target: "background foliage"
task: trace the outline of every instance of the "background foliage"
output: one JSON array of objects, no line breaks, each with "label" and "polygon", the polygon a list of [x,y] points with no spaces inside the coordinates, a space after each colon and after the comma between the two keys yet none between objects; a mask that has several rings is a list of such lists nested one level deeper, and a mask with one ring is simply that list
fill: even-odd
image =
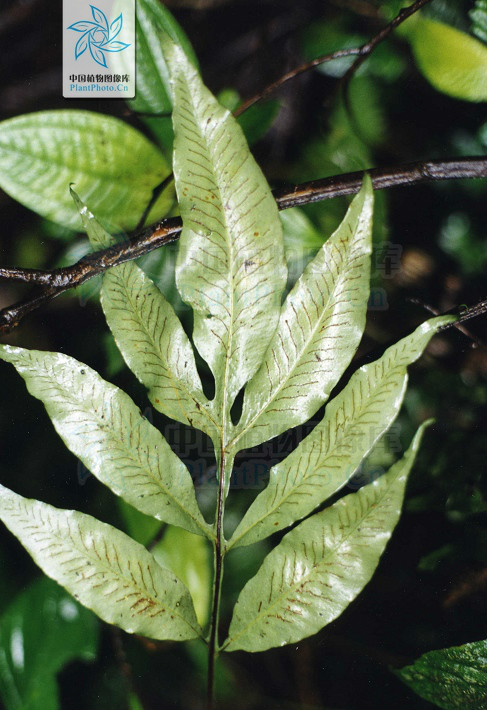
[{"label": "background foliage", "polygon": [[[423,418],[434,416],[438,423],[427,434],[408,488],[404,514],[376,575],[358,600],[321,634],[291,647],[252,656],[232,653],[221,662],[217,694],[235,707],[388,708],[424,710],[433,706],[413,693],[388,670],[408,665],[425,652],[485,638],[485,610],[481,601],[487,582],[484,554],[486,506],[482,481],[485,443],[480,424],[485,413],[484,350],[458,331],[436,339],[426,355],[411,371],[411,384],[399,421],[363,476],[396,458]],[[486,152],[487,136],[484,107],[436,90],[416,54],[406,23],[402,32],[379,47],[350,85],[350,111],[346,112],[336,84],[348,65],[335,62],[291,82],[271,101],[243,117],[259,163],[273,186],[378,165]],[[366,334],[354,366],[371,358],[425,319],[425,311],[407,299],[418,298],[443,311],[461,303],[473,304],[484,295],[485,250],[482,241],[485,225],[484,186],[469,180],[377,194],[373,287]],[[193,43],[206,82],[231,107],[301,61],[334,49],[361,43],[398,10],[398,2],[210,2],[185,1],[172,8]],[[168,708],[197,707],[204,687],[205,651],[196,644],[150,643],[101,627],[95,661],[95,637],[85,648],[48,661],[53,674],[64,665],[58,677],[61,708],[137,707],[136,694],[145,708],[156,707],[163,687]],[[134,533],[145,543],[158,531],[137,521],[82,469],[55,434],[39,402],[30,399],[20,379],[2,367],[2,404],[0,412],[0,481],[21,493],[64,507],[73,507]],[[58,7],[44,0],[6,1],[0,11],[0,102],[2,119],[42,108],[81,108],[120,117],[159,140],[161,150],[169,156],[170,142],[166,119],[139,120],[126,114],[126,105],[117,101],[65,101],[60,98],[60,39]],[[25,347],[65,352],[92,366],[143,404],[144,394],[116,356],[97,302],[96,285],[91,281],[75,295],[64,296],[29,319],[7,341]],[[2,264],[43,268],[76,260],[86,249],[87,240],[38,217],[0,191]],[[25,594],[34,594],[39,605],[53,597],[52,585],[40,584],[38,570],[10,535],[3,534],[0,549],[2,630],[12,614],[29,614]],[[294,276],[343,217],[347,201],[339,199],[284,214],[288,257]],[[188,463],[195,479],[211,480],[211,449],[203,435],[192,439],[182,424],[168,428],[169,420],[152,410],[146,412]],[[482,38],[482,2],[434,0],[423,16]],[[225,595],[233,601],[268,549],[264,542],[237,551],[228,558]],[[174,249],[170,247],[146,258],[144,266],[175,303],[188,326],[188,317],[173,288]],[[250,452],[262,474],[291,450],[310,425]],[[197,550],[197,571],[190,572],[193,542],[187,541],[175,566],[184,566],[197,587],[207,570],[206,549]],[[158,545],[167,565],[175,547],[168,529]],[[57,707],[52,674],[42,678],[42,708],[48,693]],[[0,298],[9,304],[24,294],[19,286],[1,290]],[[257,492],[251,489],[239,496],[238,518]],[[468,328],[481,339],[481,325],[474,320]],[[137,110],[160,110],[165,106],[136,106]],[[29,625],[29,634],[45,635]],[[28,644],[40,646],[33,635]],[[80,692],[79,676],[86,680]]]}]

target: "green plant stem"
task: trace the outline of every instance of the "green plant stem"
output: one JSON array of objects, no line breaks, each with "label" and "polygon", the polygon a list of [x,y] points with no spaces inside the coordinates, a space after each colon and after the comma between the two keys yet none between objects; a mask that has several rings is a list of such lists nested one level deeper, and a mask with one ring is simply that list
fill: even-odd
[{"label": "green plant stem", "polygon": [[233,457],[228,457],[222,445],[218,467],[219,471],[218,489],[215,522],[214,565],[213,597],[210,624],[207,691],[207,710],[212,710],[214,697],[214,686],[215,664],[218,653],[218,631],[220,606],[225,550],[225,545],[223,529],[226,483],[227,473],[233,467]]}]

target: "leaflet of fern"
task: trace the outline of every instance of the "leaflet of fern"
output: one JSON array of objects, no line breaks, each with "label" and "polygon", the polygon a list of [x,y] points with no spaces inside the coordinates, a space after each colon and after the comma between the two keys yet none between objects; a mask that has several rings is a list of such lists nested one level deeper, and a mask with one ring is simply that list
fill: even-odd
[{"label": "leaflet of fern", "polygon": [[184,464],[173,452],[158,430],[149,423],[129,397],[117,387],[104,381],[98,374],[87,366],[66,355],[18,348],[9,346],[0,346],[0,358],[12,363],[26,382],[29,392],[42,401],[55,427],[67,446],[87,467],[96,477],[140,511],[198,534],[211,536],[210,529],[199,511],[190,474]]},{"label": "leaflet of fern", "polygon": [[380,359],[359,369],[342,392],[327,405],[324,418],[290,455],[271,469],[269,484],[258,496],[250,507],[230,540],[229,547],[249,544],[264,538],[302,518],[345,485],[376,442],[388,429],[399,412],[407,384],[407,366],[419,358],[430,339],[441,325],[451,321],[452,317],[439,317],[422,324],[417,330],[388,349]]},{"label": "leaflet of fern", "polygon": [[354,493],[342,498],[330,508],[314,515],[285,536],[279,545],[267,556],[258,572],[244,587],[235,606],[227,640],[222,647],[227,651],[244,650],[253,652],[296,642],[315,633],[339,616],[370,580],[400,515],[406,481],[414,461],[426,423],[420,427],[408,451],[384,476]]},{"label": "leaflet of fern", "polygon": [[[208,402],[203,392],[191,345],[174,310],[154,283],[135,263],[131,262],[113,268],[104,274],[101,296],[102,305],[108,325],[127,364],[142,384],[147,387],[149,398],[155,409],[176,420],[203,430],[211,436],[215,437],[215,424],[208,409]],[[99,249],[108,247],[116,241],[99,223],[75,192],[70,190],[93,248]]]},{"label": "leaflet of fern", "polygon": [[373,193],[370,179],[367,175],[361,191],[354,199],[342,223],[308,266],[288,296],[282,309],[278,327],[260,369],[246,387],[242,417],[237,429],[233,444],[239,449],[257,445],[310,418],[327,399],[332,389],[353,357],[364,330],[369,288]]},{"label": "leaflet of fern", "polygon": [[103,278],[101,301],[107,322],[118,346],[127,364],[148,391],[148,396],[154,408],[173,419],[200,429],[211,436],[215,435],[216,425],[209,408],[208,401],[203,392],[191,345],[175,312],[158,288],[144,272],[132,262],[111,269]]},{"label": "leaflet of fern", "polygon": [[82,604],[91,609],[106,622],[117,625],[129,633],[136,633],[156,639],[186,640],[199,637],[202,633],[197,623],[193,605],[189,592],[180,580],[170,571],[159,566],[152,556],[144,547],[116,529],[89,516],[72,510],[61,510],[44,503],[24,498],[0,485],[0,518],[25,547],[36,562],[46,574],[63,586]]},{"label": "leaflet of fern", "polygon": [[276,205],[267,182],[249,151],[241,129],[228,111],[221,107],[205,86],[180,47],[165,40],[164,49],[171,76],[174,108],[173,119],[175,133],[174,174],[183,224],[176,273],[177,286],[183,298],[194,310],[194,342],[203,358],[208,362],[215,378],[217,410],[226,415],[237,393],[259,367],[279,317],[281,295],[286,279],[281,226]]}]

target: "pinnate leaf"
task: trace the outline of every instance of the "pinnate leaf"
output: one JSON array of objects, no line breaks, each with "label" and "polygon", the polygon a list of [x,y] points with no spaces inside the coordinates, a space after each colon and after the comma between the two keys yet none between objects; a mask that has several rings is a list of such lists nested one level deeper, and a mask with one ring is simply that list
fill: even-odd
[{"label": "pinnate leaf", "polygon": [[115,386],[105,381],[91,368],[66,355],[0,345],[0,358],[13,364],[24,379],[30,393],[42,401],[57,431],[67,446],[97,478],[141,512],[201,535],[211,535],[198,507],[190,474],[186,467],[171,449],[158,430],[144,417],[128,395]]},{"label": "pinnate leaf", "polygon": [[315,633],[339,616],[370,580],[400,515],[406,481],[413,464],[426,423],[420,427],[407,453],[381,478],[340,500],[331,507],[310,517],[285,536],[282,541],[265,559],[257,574],[246,584],[237,601],[230,627],[228,639],[223,646],[226,651],[244,650],[253,652],[297,642]]},{"label": "pinnate leaf", "polygon": [[455,318],[444,316],[425,322],[413,333],[389,348],[380,359],[360,368],[352,377],[342,392],[327,405],[324,418],[290,455],[271,469],[269,484],[257,497],[241,521],[229,543],[229,547],[249,544],[264,538],[302,518],[345,485],[376,442],[395,420],[401,406],[407,383],[407,366],[419,358],[430,339],[440,327]]},{"label": "pinnate leaf", "polygon": [[237,429],[234,441],[238,449],[257,445],[309,419],[327,399],[332,389],[352,359],[364,331],[369,286],[373,196],[371,181],[367,176],[361,191],[354,199],[341,225],[308,265],[303,274],[289,294],[283,306],[277,330],[270,344],[260,369],[246,387],[242,417]]},{"label": "pinnate leaf", "polygon": [[183,224],[176,273],[177,286],[183,298],[194,310],[194,342],[203,358],[207,361],[215,377],[217,410],[226,416],[237,393],[258,368],[278,320],[281,294],[286,278],[281,227],[276,204],[265,179],[250,153],[241,129],[229,112],[221,106],[202,83],[198,73],[188,60],[183,50],[166,38],[163,45],[171,76],[174,106],[173,121],[175,133],[174,175]]},{"label": "pinnate leaf", "polygon": [[[77,227],[79,218],[68,191],[70,183],[75,183],[77,191],[83,200],[89,199],[91,208],[102,222],[112,224],[118,229],[134,229],[152,196],[152,191],[169,173],[168,166],[161,152],[138,131],[118,119],[88,111],[62,110],[38,112],[9,119],[0,123],[0,187],[22,204],[49,219],[69,227]],[[172,191],[165,190],[150,212],[149,221],[154,221],[167,213],[172,201]]]},{"label": "pinnate leaf", "polygon": [[104,621],[118,626],[130,633],[136,633],[155,639],[185,640],[198,637],[200,633],[189,592],[173,573],[160,567],[149,552],[122,532],[85,514],[70,510],[61,510],[44,503],[24,498],[0,485],[0,519],[20,541],[44,572],[63,586],[82,604],[91,609]]}]

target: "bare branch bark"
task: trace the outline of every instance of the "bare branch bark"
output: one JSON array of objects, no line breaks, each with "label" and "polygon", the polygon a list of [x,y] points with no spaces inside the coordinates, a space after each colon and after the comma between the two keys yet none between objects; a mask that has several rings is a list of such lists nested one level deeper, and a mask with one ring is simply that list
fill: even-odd
[{"label": "bare branch bark", "polygon": [[[169,218],[143,230],[128,241],[119,243],[107,249],[88,255],[73,265],[48,271],[29,269],[0,267],[0,279],[26,283],[41,287],[41,294],[0,310],[0,333],[7,333],[16,327],[23,317],[67,290],[78,286],[93,277],[116,265],[135,259],[178,239],[183,225],[179,218]],[[330,177],[287,188],[275,189],[274,194],[280,210],[345,195],[356,194],[360,189],[365,172],[371,176],[374,189],[379,190],[399,186],[410,186],[432,181],[465,178],[487,178],[487,158],[468,157],[461,159],[421,162],[382,169],[378,168]]]}]

